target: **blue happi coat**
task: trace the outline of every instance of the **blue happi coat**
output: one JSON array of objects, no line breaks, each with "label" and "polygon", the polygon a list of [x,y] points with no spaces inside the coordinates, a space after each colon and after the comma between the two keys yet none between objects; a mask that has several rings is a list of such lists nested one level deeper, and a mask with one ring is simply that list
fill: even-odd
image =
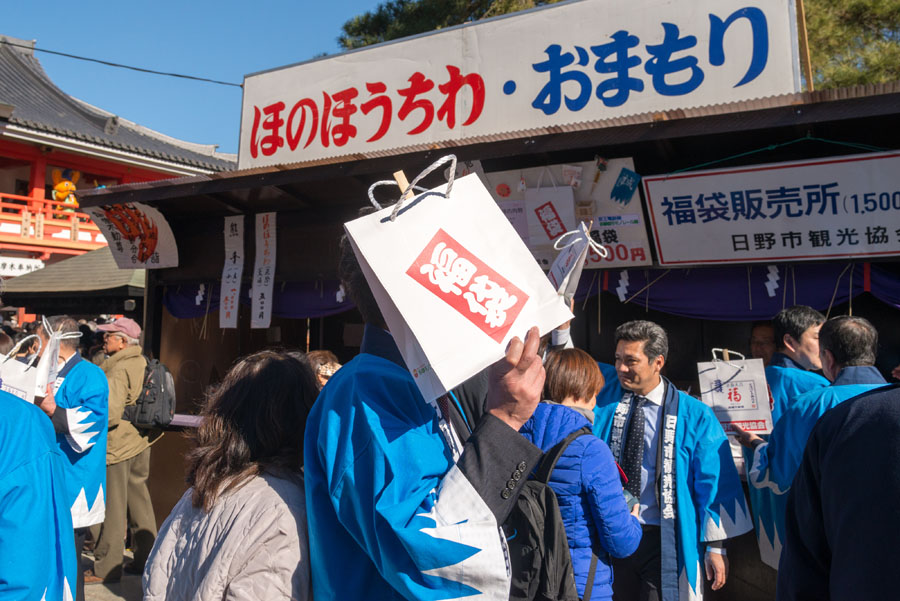
[{"label": "blue happi coat", "polygon": [[[785,538],[784,521],[787,496],[774,494],[770,489],[749,486],[750,504],[756,530],[761,560],[777,570],[783,542]],[[829,385],[828,380],[817,374],[807,370],[782,353],[774,353],[766,369],[765,373],[772,400],[772,413],[773,425],[778,423],[779,419],[788,409],[792,399],[806,392],[823,388]],[[750,449],[744,448],[745,465],[750,466],[753,461],[753,453]]]},{"label": "blue happi coat", "polygon": [[389,334],[367,325],[362,353],[338,371],[319,395],[308,418],[304,446],[305,484],[314,597],[318,600],[469,599],[507,601],[510,583],[502,535],[493,513],[456,464],[453,450],[441,430],[442,422],[433,404],[425,402]]},{"label": "blue happi coat", "polygon": [[784,495],[789,489],[801,463],[804,450],[810,434],[817,421],[825,412],[846,400],[873,389],[886,385],[886,381],[873,366],[854,366],[842,368],[831,386],[802,394],[792,399],[788,408],[780,417],[767,442],[756,447],[751,468],[748,472],[748,481],[755,487],[768,489],[778,495]]},{"label": "blue happi coat", "polygon": [[83,360],[76,351],[59,372],[56,383],[55,400],[58,406],[58,415],[54,415],[54,422],[58,421],[56,438],[59,448],[69,461],[64,464],[67,472],[68,502],[72,513],[73,527],[80,528],[102,523],[105,516],[105,494],[108,415],[108,381],[103,371],[91,362]]},{"label": "blue happi coat", "polygon": [[74,597],[76,571],[73,528],[65,488],[64,459],[58,450],[50,420],[39,408],[4,391],[0,391],[0,598],[27,601],[52,600],[71,601]]},{"label": "blue happi coat", "polygon": [[[674,443],[675,495],[675,542],[673,548],[662,545],[662,563],[673,560],[668,555],[674,552],[677,575],[677,590],[678,599],[682,601],[697,601],[703,598],[703,582],[705,575],[702,563],[706,543],[731,538],[752,530],[752,525],[727,438],[713,411],[700,401],[675,389],[673,384],[666,379],[666,405],[677,395],[677,418]],[[601,391],[595,413],[594,433],[609,444],[614,416],[623,395],[619,382],[608,378],[605,386],[611,389]],[[667,589],[665,576],[662,588]],[[659,444],[663,444],[661,432]]]}]

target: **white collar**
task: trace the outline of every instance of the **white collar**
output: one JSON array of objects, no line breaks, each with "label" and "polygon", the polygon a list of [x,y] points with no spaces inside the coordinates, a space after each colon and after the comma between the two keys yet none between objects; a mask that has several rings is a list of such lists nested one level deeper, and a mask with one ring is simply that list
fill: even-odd
[{"label": "white collar", "polygon": [[[660,376],[660,381],[658,385],[647,394],[643,395],[649,402],[661,407],[663,402],[665,391],[665,384],[662,378]],[[639,396],[634,393],[631,393],[635,396]]]}]

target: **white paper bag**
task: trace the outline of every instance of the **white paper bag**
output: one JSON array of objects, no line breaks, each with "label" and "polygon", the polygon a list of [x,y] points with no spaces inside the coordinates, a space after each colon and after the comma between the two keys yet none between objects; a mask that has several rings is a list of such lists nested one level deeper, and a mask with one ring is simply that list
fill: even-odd
[{"label": "white paper bag", "polygon": [[30,364],[23,363],[15,359],[16,354],[24,343],[39,337],[32,335],[23,339],[5,356],[0,357],[0,389],[33,404],[35,394],[38,369],[33,364],[37,361],[34,358]]},{"label": "white paper bag", "polygon": [[772,421],[770,401],[763,363],[761,359],[740,360],[719,360],[698,363],[698,374],[702,400],[713,409],[727,434],[734,434],[733,424],[745,430],[757,434],[770,434],[773,425]]},{"label": "white paper bag", "polygon": [[446,185],[405,201],[392,222],[393,206],[345,224],[346,231],[380,309],[406,363],[426,400],[433,400],[501,358],[512,336],[524,337],[530,327],[537,326],[542,334],[573,318],[526,247],[475,173],[454,181],[449,197],[445,197]]},{"label": "white paper bag", "polygon": [[714,362],[698,362],[698,374],[702,401],[712,408],[729,438],[732,457],[738,472],[743,477],[747,474],[742,447],[736,440],[733,425],[739,425],[742,429],[758,434],[768,434],[773,426],[771,414],[771,400],[765,375],[762,359],[738,360],[716,360],[716,352],[721,349],[713,349]]},{"label": "white paper bag", "polygon": [[[557,186],[549,169],[542,172],[537,188],[527,188],[524,193],[525,211],[528,224],[529,245],[535,257],[544,269],[549,268],[555,255],[553,247],[555,240],[576,227],[574,195],[572,187],[564,185]],[[544,172],[550,173],[552,187],[541,187]]]},{"label": "white paper bag", "polygon": [[557,290],[559,295],[564,297],[568,304],[575,295],[588,253],[592,248],[600,257],[605,258],[608,254],[608,250],[591,239],[589,229],[585,223],[580,223],[578,228],[568,232],[558,239],[553,247],[560,251],[550,268],[547,275],[551,282]]}]

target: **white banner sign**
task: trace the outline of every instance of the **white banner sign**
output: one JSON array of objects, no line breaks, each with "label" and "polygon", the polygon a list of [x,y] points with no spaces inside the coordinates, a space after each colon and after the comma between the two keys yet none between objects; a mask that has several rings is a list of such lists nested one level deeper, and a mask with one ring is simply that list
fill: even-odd
[{"label": "white banner sign", "polygon": [[256,214],[256,250],[254,274],[251,296],[251,328],[257,329],[270,327],[273,296],[273,292],[276,258],[276,212]]},{"label": "white banner sign", "polygon": [[239,301],[244,262],[244,215],[224,217],[224,248],[225,254],[220,293],[219,324],[221,329],[236,328],[239,310]]},{"label": "white banner sign", "polygon": [[239,169],[414,147],[426,148],[445,142],[475,141],[499,134],[529,136],[536,130],[638,114],[726,103],[796,92],[799,86],[794,0],[581,0],[496,18],[245,77],[239,157]]},{"label": "white banner sign", "polygon": [[834,258],[896,256],[900,251],[900,153],[893,152],[715,170],[645,178],[644,183],[660,264],[669,265],[764,262]]},{"label": "white banner sign", "polygon": [[121,269],[153,269],[178,267],[178,255],[176,241],[169,225],[161,213],[154,208],[140,203],[128,203],[126,204],[89,207],[84,209],[102,232],[111,250],[117,265]]},{"label": "white banner sign", "polygon": [[16,257],[4,256],[0,256],[0,277],[14,277],[35,271],[44,267],[44,263],[40,259]]},{"label": "white banner sign", "polygon": [[[573,188],[575,219],[592,219],[591,238],[597,243],[605,247],[608,251],[606,259],[590,248],[584,268],[591,269],[650,265],[652,261],[638,190],[640,176],[635,173],[632,158],[621,158],[599,163],[594,161],[485,173],[483,178],[492,195],[544,269],[549,269],[557,254],[549,237],[530,239],[525,199],[530,190],[537,189],[540,182],[541,190],[552,190],[554,181],[558,187]],[[581,182],[577,187],[565,185],[580,168]],[[535,223],[542,224],[540,215],[535,212],[532,216]],[[564,216],[563,227],[571,227]],[[537,203],[534,208],[539,209],[542,203]]]}]

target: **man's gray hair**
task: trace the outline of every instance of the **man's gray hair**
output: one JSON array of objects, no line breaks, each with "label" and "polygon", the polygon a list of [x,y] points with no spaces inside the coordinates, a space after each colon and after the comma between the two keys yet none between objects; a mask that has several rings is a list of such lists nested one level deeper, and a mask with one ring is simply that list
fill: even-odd
[{"label": "man's gray hair", "polygon": [[643,352],[651,362],[660,355],[667,360],[668,348],[668,341],[666,331],[656,323],[644,320],[635,320],[619,325],[615,332],[615,344],[622,340],[629,342],[643,342]]}]

